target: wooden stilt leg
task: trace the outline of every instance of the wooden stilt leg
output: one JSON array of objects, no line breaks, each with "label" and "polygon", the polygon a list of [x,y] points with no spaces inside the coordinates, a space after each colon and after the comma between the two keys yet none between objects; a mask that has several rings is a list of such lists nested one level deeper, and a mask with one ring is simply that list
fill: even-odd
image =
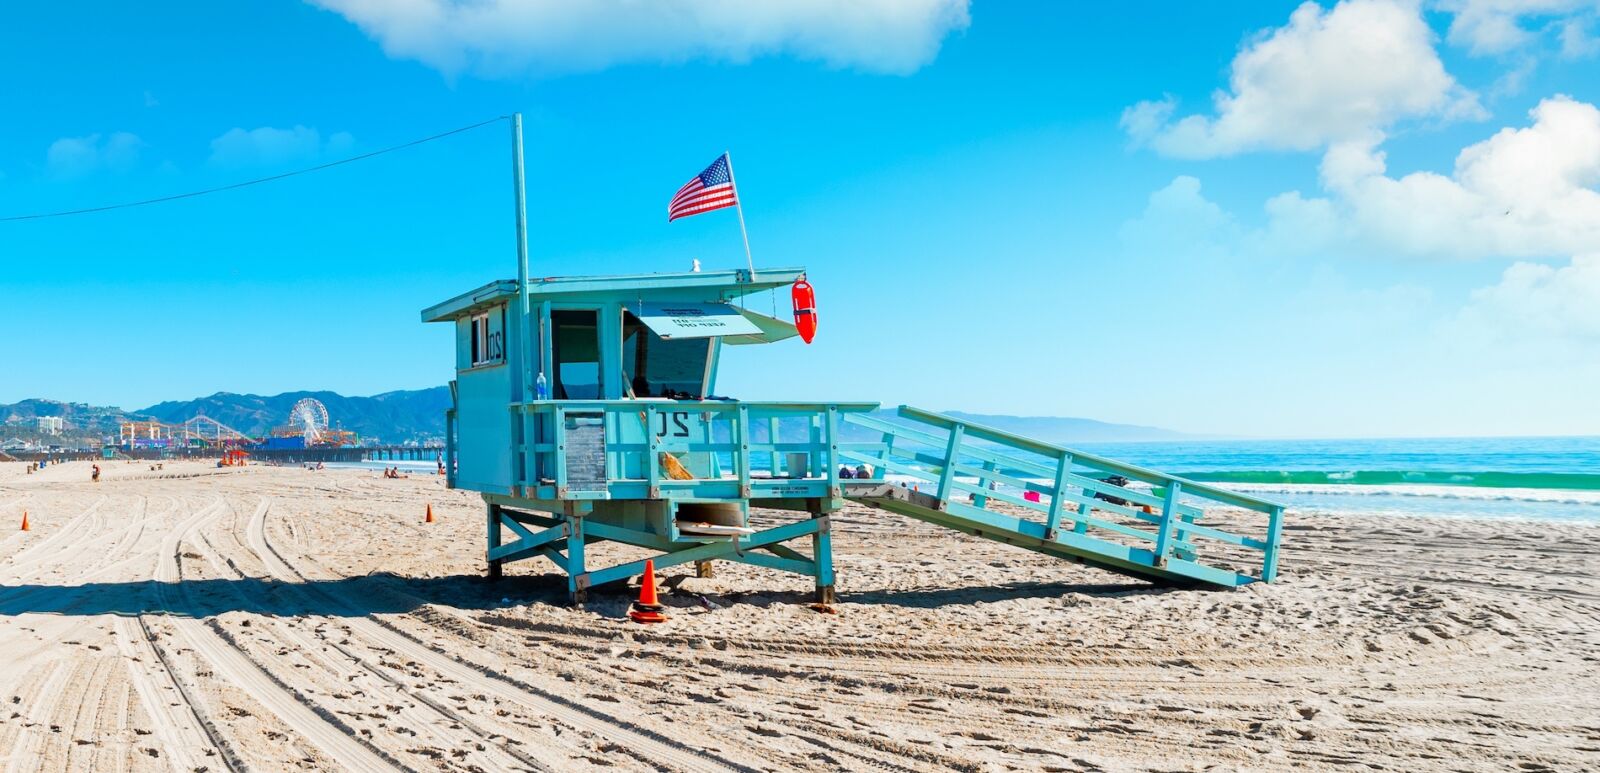
[{"label": "wooden stilt leg", "polygon": [[815,518],[819,522],[817,531],[812,535],[814,560],[816,565],[816,593],[818,603],[831,604],[836,603],[835,584],[831,547],[831,526],[828,516],[820,515]]},{"label": "wooden stilt leg", "polygon": [[[500,506],[490,503],[487,507],[487,545],[489,550],[499,547],[501,543]],[[488,559],[487,578],[491,581],[496,581],[502,578],[502,561],[498,559]]]},{"label": "wooden stilt leg", "polygon": [[584,518],[579,517],[567,519],[570,530],[566,543],[568,586],[570,602],[576,606],[582,606],[587,600],[587,593],[590,581],[585,569]]}]

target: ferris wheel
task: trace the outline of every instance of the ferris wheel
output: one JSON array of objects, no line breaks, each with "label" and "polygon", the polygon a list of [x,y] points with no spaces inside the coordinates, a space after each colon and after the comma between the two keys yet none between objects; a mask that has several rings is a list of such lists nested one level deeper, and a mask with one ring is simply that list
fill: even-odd
[{"label": "ferris wheel", "polygon": [[291,410],[289,424],[301,429],[308,445],[322,441],[323,432],[327,430],[329,425],[329,414],[324,404],[313,398],[303,398],[294,404]]}]

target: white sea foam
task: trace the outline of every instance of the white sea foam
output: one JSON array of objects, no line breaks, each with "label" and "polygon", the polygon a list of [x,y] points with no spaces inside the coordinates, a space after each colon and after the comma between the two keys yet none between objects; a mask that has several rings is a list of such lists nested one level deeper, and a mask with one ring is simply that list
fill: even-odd
[{"label": "white sea foam", "polygon": [[1529,502],[1600,507],[1600,491],[1521,488],[1497,488],[1441,485],[1399,484],[1370,485],[1340,484],[1219,483],[1218,487],[1244,492],[1262,494],[1324,495],[1345,497],[1364,496],[1396,496],[1475,501]]},{"label": "white sea foam", "polygon": [[[1600,491],[1522,488],[1498,488],[1425,484],[1288,484],[1266,483],[1213,483],[1212,486],[1283,502],[1294,516],[1353,515],[1376,517],[1403,517],[1407,516],[1577,520],[1600,520]],[[890,482],[918,486],[930,493],[937,484],[919,478],[891,473],[887,477]],[[1216,503],[1185,496],[1185,502],[1204,508]],[[1136,481],[1129,488],[1148,491],[1148,485]],[[958,475],[958,480],[972,484],[976,478]],[[1032,478],[1031,483],[1049,485],[1049,481]]]}]

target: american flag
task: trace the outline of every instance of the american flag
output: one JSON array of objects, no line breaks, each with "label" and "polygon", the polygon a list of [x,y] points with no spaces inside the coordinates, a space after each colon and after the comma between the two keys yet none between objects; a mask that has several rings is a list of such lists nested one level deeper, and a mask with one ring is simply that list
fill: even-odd
[{"label": "american flag", "polygon": [[676,192],[669,205],[669,222],[679,218],[737,205],[737,196],[733,183],[727,154],[723,154],[703,171],[688,181]]}]

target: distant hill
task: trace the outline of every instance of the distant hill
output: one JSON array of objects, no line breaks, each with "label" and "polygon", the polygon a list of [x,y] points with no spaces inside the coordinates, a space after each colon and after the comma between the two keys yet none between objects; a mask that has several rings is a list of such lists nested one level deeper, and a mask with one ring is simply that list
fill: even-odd
[{"label": "distant hill", "polygon": [[[291,407],[302,398],[313,397],[326,405],[334,428],[354,431],[365,440],[392,443],[443,440],[444,414],[450,400],[447,386],[419,390],[396,391],[365,397],[347,397],[331,391],[298,391],[269,396],[221,392],[192,400],[164,402],[136,411],[32,398],[0,407],[0,443],[12,437],[38,441],[35,416],[61,416],[67,424],[61,438],[82,438],[87,442],[117,435],[119,422],[128,419],[152,419],[176,424],[203,414],[249,435],[260,436],[287,422]],[[1062,445],[1120,442],[1185,440],[1199,437],[1159,428],[1103,422],[1086,418],[998,415],[948,411],[949,416]],[[874,434],[863,429],[850,435],[865,437]]]},{"label": "distant hill", "polygon": [[[0,404],[0,446],[17,441],[68,446],[95,446],[101,438],[118,433],[118,423],[130,415],[118,408],[92,406],[82,403],[71,403],[46,399],[34,398],[11,404]],[[48,435],[37,430],[37,419],[41,417],[58,417],[63,419],[63,427],[59,435]]]},{"label": "distant hill", "polygon": [[997,415],[947,411],[948,415],[970,422],[1060,445],[1118,442],[1168,441],[1199,439],[1198,436],[1155,427],[1104,422],[1085,418]]},{"label": "distant hill", "polygon": [[[1058,445],[1070,446],[1102,443],[1194,440],[1204,437],[1155,427],[1110,423],[1086,418],[981,414],[947,410],[940,413],[968,422]],[[852,441],[864,441],[876,439],[881,434],[857,425],[846,425],[847,438]],[[873,414],[896,423],[896,409],[885,406]]]},{"label": "distant hill", "polygon": [[298,391],[269,396],[247,394],[219,393],[193,400],[163,402],[137,412],[164,422],[178,423],[198,415],[203,415],[250,435],[264,435],[274,427],[286,424],[293,404],[304,398],[313,398],[326,405],[333,428],[354,431],[363,438],[391,443],[442,439],[444,432],[444,413],[450,402],[448,387],[441,386],[427,389],[389,392],[367,397],[347,397],[331,391]]},{"label": "distant hill", "polygon": [[[291,408],[301,398],[312,397],[326,405],[333,427],[357,432],[364,440],[376,440],[388,443],[441,440],[444,433],[444,412],[449,406],[449,388],[442,386],[422,390],[394,391],[368,397],[347,397],[331,391],[299,391],[270,396],[247,394],[219,393],[191,400],[163,402],[137,411],[34,398],[7,405],[0,403],[0,445],[11,439],[67,445],[92,445],[117,435],[120,422],[133,419],[180,423],[201,414],[247,434],[260,436],[287,422]],[[37,431],[37,417],[62,417],[64,426],[61,436],[47,437]]]}]

